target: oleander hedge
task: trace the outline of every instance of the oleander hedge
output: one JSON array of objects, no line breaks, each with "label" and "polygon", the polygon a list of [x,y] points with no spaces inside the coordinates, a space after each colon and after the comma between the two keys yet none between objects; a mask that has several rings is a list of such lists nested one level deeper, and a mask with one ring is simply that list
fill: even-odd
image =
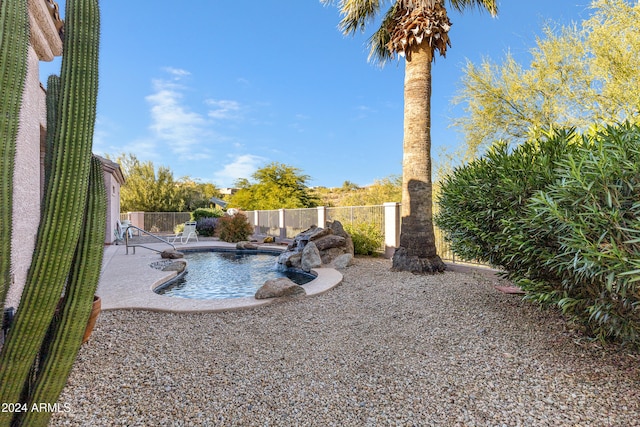
[{"label": "oleander hedge", "polygon": [[526,298],[544,305],[556,306],[570,319],[585,327],[587,333],[602,340],[613,340],[635,346],[640,345],[640,195],[640,126],[626,123],[621,125],[604,127],[587,135],[580,135],[571,130],[555,131],[512,149],[503,143],[497,145],[483,157],[457,169],[444,180],[438,199],[439,212],[434,219],[457,254],[463,258],[480,260],[503,269],[505,276],[527,292]]}]

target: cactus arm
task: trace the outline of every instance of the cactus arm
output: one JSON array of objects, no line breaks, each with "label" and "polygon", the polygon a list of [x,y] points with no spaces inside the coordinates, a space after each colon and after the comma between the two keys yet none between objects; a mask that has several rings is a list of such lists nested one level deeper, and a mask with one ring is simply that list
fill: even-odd
[{"label": "cactus arm", "polygon": [[49,183],[52,169],[53,167],[53,158],[55,143],[55,132],[57,125],[59,99],[60,95],[60,77],[56,75],[50,75],[47,80],[46,107],[46,117],[47,129],[45,150],[44,173],[45,176],[44,185],[45,190]]},{"label": "cactus arm", "polygon": [[[92,161],[88,201],[78,247],[75,254],[59,322],[55,325],[50,345],[41,367],[28,407],[41,403],[55,403],[65,385],[83,338],[86,324],[91,312],[92,304],[99,278],[102,262],[106,225],[106,191],[104,185],[102,166],[99,160],[94,157]],[[22,426],[47,426],[51,415],[48,411],[26,413],[21,421]]]},{"label": "cactus arm", "polygon": [[[61,93],[50,183],[44,202],[44,209],[31,265],[28,274],[20,306],[0,355],[0,402],[18,402],[23,388],[43,341],[68,277],[80,233],[86,201],[96,109],[98,78],[99,13],[98,0],[68,0],[66,10],[66,28],[61,75]],[[10,414],[0,412],[0,426],[9,424]],[[13,0],[0,3],[10,4]]]},{"label": "cactus arm", "polygon": [[29,34],[27,0],[12,0],[10,1],[0,1],[0,281],[0,308],[3,308],[10,283],[11,267],[11,242],[13,195],[13,177],[20,109],[27,71],[27,57]]}]

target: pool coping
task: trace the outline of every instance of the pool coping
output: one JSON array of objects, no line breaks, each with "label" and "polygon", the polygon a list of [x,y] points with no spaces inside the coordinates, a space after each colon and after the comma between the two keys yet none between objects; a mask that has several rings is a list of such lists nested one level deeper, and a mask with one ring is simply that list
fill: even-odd
[{"label": "pool coping", "polygon": [[[178,275],[175,271],[166,272],[150,267],[152,263],[161,260],[159,253],[140,247],[136,248],[136,254],[127,255],[125,246],[112,246],[105,247],[102,271],[97,293],[101,298],[103,311],[124,309],[169,312],[215,312],[254,308],[267,305],[283,299],[277,298],[261,300],[250,297],[210,300],[202,300],[162,296],[152,290]],[[307,296],[319,295],[342,283],[343,275],[334,268],[316,268],[311,270],[318,276],[304,286]],[[236,245],[219,241],[201,241],[178,246],[177,250],[233,249]],[[284,251],[283,246],[267,245],[260,245],[260,250],[275,251]],[[148,244],[147,246],[162,250],[167,247],[160,244]]]}]

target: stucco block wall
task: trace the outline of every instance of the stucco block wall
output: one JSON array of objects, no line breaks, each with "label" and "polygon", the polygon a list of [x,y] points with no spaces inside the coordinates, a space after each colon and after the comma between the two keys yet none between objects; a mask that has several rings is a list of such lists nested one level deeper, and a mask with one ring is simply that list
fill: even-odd
[{"label": "stucco block wall", "polygon": [[120,212],[120,183],[115,178],[113,174],[105,171],[104,176],[107,198],[107,215],[106,228],[105,243],[112,244],[115,240],[114,230],[116,229],[116,222],[119,218]]},{"label": "stucco block wall", "polygon": [[20,114],[20,126],[17,139],[14,178],[13,207],[12,252],[12,283],[7,296],[6,306],[17,306],[26,280],[27,271],[30,264],[40,217],[41,197],[41,134],[46,127],[46,116],[45,93],[40,84],[39,77],[39,59],[35,51],[30,46],[28,54],[28,70],[23,100],[23,104]]}]

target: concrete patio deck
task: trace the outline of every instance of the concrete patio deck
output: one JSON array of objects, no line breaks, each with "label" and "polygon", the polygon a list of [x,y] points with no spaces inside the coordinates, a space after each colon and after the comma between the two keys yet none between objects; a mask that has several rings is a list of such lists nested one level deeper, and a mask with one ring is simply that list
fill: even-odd
[{"label": "concrete patio deck", "polygon": [[[102,301],[102,310],[130,309],[175,312],[212,312],[250,308],[270,304],[277,299],[258,300],[252,297],[210,300],[202,300],[171,297],[156,294],[153,289],[176,276],[177,272],[166,272],[150,267],[152,263],[161,260],[160,253],[137,246],[135,255],[130,247],[128,256],[124,245],[105,246],[101,276],[97,292]],[[342,280],[342,274],[333,268],[318,268],[313,270],[317,275],[316,279],[303,286],[308,296],[318,295],[338,285]],[[200,242],[190,242],[186,245],[176,245],[176,250],[200,248],[235,248],[235,244],[212,240],[200,240]],[[157,243],[147,243],[146,246],[160,250],[168,248],[167,244]],[[261,245],[261,249],[283,250],[282,246]]]}]

